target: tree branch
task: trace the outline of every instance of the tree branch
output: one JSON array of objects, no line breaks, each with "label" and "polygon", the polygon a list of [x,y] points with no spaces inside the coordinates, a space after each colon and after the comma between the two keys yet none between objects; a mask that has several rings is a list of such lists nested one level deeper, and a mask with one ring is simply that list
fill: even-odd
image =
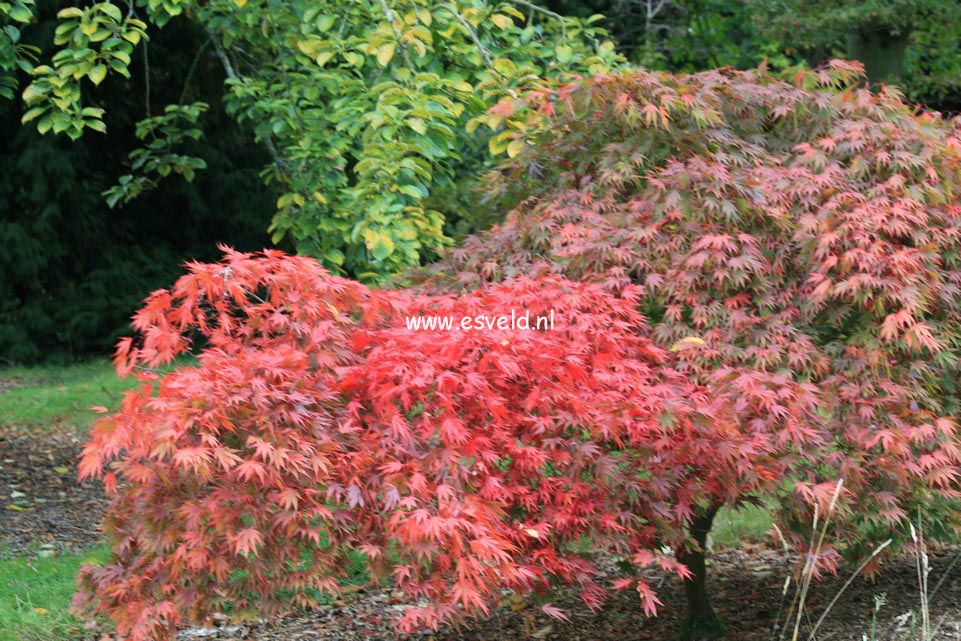
[{"label": "tree branch", "polygon": [[[215,51],[220,59],[228,78],[235,80],[241,80],[236,71],[220,41],[212,30],[208,29]],[[292,171],[290,166],[282,157],[269,135],[264,138],[265,144],[272,157],[274,163],[288,178],[292,178]]]},{"label": "tree branch", "polygon": [[567,22],[568,18],[562,15],[533,3],[526,0],[509,0],[511,3],[526,7],[527,8],[534,11],[539,12],[552,17],[562,22]]},{"label": "tree branch", "polygon": [[480,41],[476,31],[459,13],[456,8],[448,4],[440,4],[438,8],[444,8],[454,16],[467,32],[469,36],[478,48],[486,65],[493,69],[493,61],[490,56],[489,52]]},{"label": "tree branch", "polygon": [[220,59],[224,68],[225,72],[230,79],[234,80],[238,80],[240,79],[233,66],[222,45],[216,35],[212,30],[208,30],[208,32],[214,45],[216,53]]},{"label": "tree branch", "polygon": [[143,41],[144,63],[145,100],[146,116],[151,118],[151,94],[149,58],[149,43],[145,40]]},{"label": "tree branch", "polygon": [[395,40],[401,48],[401,52],[404,58],[405,63],[409,69],[413,72],[413,66],[411,61],[405,44],[402,42],[401,35],[395,25],[395,18],[385,0],[380,0],[380,4],[387,21],[390,26],[395,38]]},{"label": "tree branch", "polygon": [[187,74],[179,100],[179,104],[184,104],[184,103],[189,86],[201,56],[206,47],[212,42],[213,38],[211,37],[200,46],[192,61]]}]

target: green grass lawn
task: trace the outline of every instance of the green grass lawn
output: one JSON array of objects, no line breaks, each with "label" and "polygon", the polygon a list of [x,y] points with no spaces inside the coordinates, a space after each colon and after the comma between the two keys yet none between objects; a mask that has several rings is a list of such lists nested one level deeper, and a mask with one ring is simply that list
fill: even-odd
[{"label": "green grass lawn", "polygon": [[756,541],[762,541],[773,526],[773,520],[769,509],[751,505],[746,505],[736,510],[726,507],[720,510],[715,518],[711,532],[712,545],[714,549],[725,548],[736,548],[743,540]]},{"label": "green grass lawn", "polygon": [[[137,382],[132,379],[119,379],[109,361],[101,360],[70,366],[12,367],[0,368],[0,425],[14,425],[40,428],[56,424],[84,430],[97,415],[88,408],[96,405],[115,407],[123,392]],[[60,554],[46,558],[27,556],[10,556],[0,544],[0,641],[58,641],[77,636],[80,631],[79,622],[67,613],[75,588],[74,578],[77,570],[87,558],[106,559],[106,549],[92,550],[82,554]]]},{"label": "green grass lawn", "polygon": [[96,414],[88,409],[92,406],[115,407],[125,390],[136,384],[134,379],[121,379],[114,372],[112,364],[104,359],[70,366],[12,367],[0,368],[0,395],[0,424],[15,424],[40,427],[57,423],[64,423],[82,428],[87,427]]},{"label": "green grass lawn", "polygon": [[104,561],[107,555],[106,549],[97,549],[82,555],[67,554],[48,558],[0,557],[0,641],[54,641],[75,636],[80,632],[80,625],[67,611],[75,590],[74,577],[79,567],[89,559]]}]

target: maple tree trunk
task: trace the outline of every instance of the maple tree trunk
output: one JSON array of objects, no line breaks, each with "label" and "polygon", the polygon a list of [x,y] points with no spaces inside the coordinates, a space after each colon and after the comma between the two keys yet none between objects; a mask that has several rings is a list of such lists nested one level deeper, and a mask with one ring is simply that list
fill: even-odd
[{"label": "maple tree trunk", "polygon": [[707,537],[719,507],[715,505],[705,509],[699,509],[689,525],[689,532],[700,548],[696,551],[678,550],[677,557],[691,572],[692,576],[684,582],[688,605],[687,618],[682,623],[678,641],[707,641],[720,638],[724,635],[725,627],[715,613],[711,605],[706,584],[706,575],[705,554]]}]

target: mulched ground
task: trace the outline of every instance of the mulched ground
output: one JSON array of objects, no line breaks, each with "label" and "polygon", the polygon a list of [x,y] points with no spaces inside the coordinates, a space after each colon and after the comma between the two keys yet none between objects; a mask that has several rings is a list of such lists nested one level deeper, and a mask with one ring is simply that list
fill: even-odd
[{"label": "mulched ground", "polygon": [[[588,613],[571,593],[561,593],[553,603],[568,608],[571,623],[554,621],[533,607],[516,611],[506,606],[487,621],[476,621],[467,629],[422,634],[408,638],[432,641],[505,641],[523,639],[548,641],[674,641],[683,612],[683,595],[677,581],[667,580],[657,592],[665,604],[657,618],[649,619],[642,615],[636,595],[624,592],[612,598],[598,614]],[[775,641],[781,632],[778,615],[785,576],[792,571],[791,561],[775,550],[717,552],[713,559],[711,581],[717,612],[730,625],[726,639],[733,641]],[[344,603],[323,608],[318,613],[291,618],[272,624],[228,626],[222,631],[211,628],[180,637],[231,640],[250,639],[260,641],[341,641],[367,639],[373,641],[401,639],[391,629],[387,620],[405,606],[391,603],[396,597],[386,590],[353,594]],[[886,594],[887,602],[880,610],[874,638],[878,641],[912,641],[910,612],[918,609],[918,589],[914,566],[909,561],[892,564],[874,583],[860,578],[841,596],[817,634],[818,641],[862,641],[862,634],[870,634],[874,595]],[[961,640],[961,580],[947,580],[930,607],[939,629],[936,641]],[[808,600],[812,620],[816,620],[847,578],[818,582]],[[934,553],[931,585],[935,584],[955,553]],[[801,639],[806,639],[809,627],[802,625]],[[791,639],[792,623],[784,638]]]},{"label": "mulched ground", "polygon": [[79,484],[76,479],[76,462],[86,435],[69,425],[38,428],[7,425],[0,427],[0,550],[16,553],[41,551],[44,555],[57,551],[83,551],[100,542],[97,527],[105,503],[102,485],[99,481],[89,481]]},{"label": "mulched ground", "polygon": [[[85,434],[65,425],[36,429],[0,425],[0,551],[47,555],[66,550],[81,551],[99,543],[96,526],[105,503],[99,482],[76,483],[75,465]],[[561,591],[552,603],[568,610],[570,624],[550,619],[534,606],[504,605],[488,620],[474,621],[469,628],[408,636],[411,641],[501,641],[524,639],[544,641],[673,641],[683,610],[683,596],[679,582],[667,578],[657,591],[665,604],[656,619],[647,619],[641,614],[636,594],[619,593],[596,615],[584,610],[573,593]],[[792,572],[792,560],[779,551],[748,543],[742,550],[716,552],[711,559],[711,588],[719,615],[730,624],[727,639],[738,641],[777,641],[784,578]],[[359,590],[313,613],[270,623],[234,625],[225,620],[217,627],[186,630],[180,636],[182,641],[201,639],[275,641],[377,641],[398,639],[391,622],[406,606],[401,594],[385,590]],[[818,641],[862,641],[862,634],[869,634],[876,595],[885,594],[887,603],[879,610],[876,641],[905,641],[912,639],[910,613],[918,609],[917,575],[910,559],[891,563],[873,583],[860,577],[841,597],[818,634]],[[961,566],[959,562],[934,599],[931,608],[939,628],[938,641],[961,641]],[[843,576],[814,584],[809,600],[811,617],[816,619],[847,578]],[[932,552],[931,587],[937,582],[958,551],[944,550]],[[98,631],[87,638],[101,639]]]}]

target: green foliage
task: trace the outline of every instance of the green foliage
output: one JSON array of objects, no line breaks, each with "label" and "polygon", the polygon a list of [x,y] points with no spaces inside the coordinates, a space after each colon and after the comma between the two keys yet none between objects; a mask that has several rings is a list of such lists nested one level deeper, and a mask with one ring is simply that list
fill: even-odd
[{"label": "green foliage", "polygon": [[776,3],[765,0],[748,0],[748,4],[755,12],[766,32],[778,38],[792,42],[801,47],[818,47],[840,40],[852,30],[863,29],[885,29],[897,34],[919,28],[930,28],[947,17],[944,12],[951,10],[950,4],[938,0],[782,0]]},{"label": "green foliage", "polygon": [[[426,206],[433,192],[447,193],[458,172],[469,172],[472,140],[465,132],[484,123],[488,106],[544,77],[563,78],[573,73],[598,73],[618,64],[613,45],[597,41],[604,34],[591,26],[596,19],[570,19],[523,0],[484,4],[463,0],[434,4],[424,0],[353,3],[264,0],[218,0],[213,2],[141,0],[127,10],[109,2],[60,11],[52,64],[35,67],[23,97],[29,108],[23,122],[37,121],[37,129],[79,137],[84,129],[105,130],[103,111],[84,98],[85,84],[99,85],[110,71],[129,78],[133,45],[145,45],[147,22],[161,27],[183,13],[209,33],[214,50],[227,75],[226,109],[271,151],[273,162],[262,175],[281,191],[270,230],[276,243],[289,236],[301,251],[321,258],[329,267],[374,279],[420,261],[449,242],[443,231],[446,212]],[[157,176],[176,172],[189,179],[202,164],[171,149],[179,140],[167,130],[130,158],[132,172],[106,194],[111,205],[127,202],[155,184]],[[165,129],[186,113],[179,109],[163,115]],[[194,132],[195,116],[184,123]]]},{"label": "green foliage", "polygon": [[618,49],[633,62],[648,68],[680,72],[694,72],[716,67],[729,66],[742,69],[756,66],[766,57],[773,63],[782,63],[783,51],[769,38],[763,38],[753,28],[750,8],[743,2],[732,2],[725,0],[642,0],[635,2],[622,2],[618,0],[556,0],[548,4],[557,11],[585,17],[591,14],[603,14],[604,19],[601,23],[618,43]]},{"label": "green foliage", "polygon": [[176,153],[185,139],[199,140],[203,132],[197,127],[184,128],[196,124],[200,115],[208,109],[207,103],[199,102],[189,105],[166,105],[163,115],[145,119],[136,125],[136,138],[147,143],[144,147],[131,151],[128,157],[132,173],[120,177],[118,184],[104,192],[108,205],[113,207],[120,203],[128,203],[146,190],[156,187],[160,179],[174,173],[182,176],[189,182],[193,182],[196,170],[206,169],[206,163],[202,158]]},{"label": "green foliage", "polygon": [[961,91],[961,57],[959,53],[961,4],[939,0],[790,0],[775,2],[768,0],[748,0],[747,4],[760,35],[804,52],[811,62],[820,63],[829,57],[840,55],[864,61],[871,80],[898,83],[914,100],[941,101],[952,94],[956,97]]},{"label": "green foliage", "polygon": [[0,1],[0,98],[13,99],[18,86],[17,71],[31,75],[36,57],[40,51],[38,47],[22,43],[24,28],[34,20],[35,0],[15,0],[14,2]]},{"label": "green foliage", "polygon": [[24,104],[29,108],[22,118],[23,124],[37,119],[37,131],[42,132],[66,133],[74,141],[81,136],[85,128],[105,133],[106,127],[103,118],[104,109],[93,107],[83,107],[81,99],[81,88],[77,81],[86,78],[96,86],[106,78],[108,68],[128,78],[132,47],[145,36],[145,23],[132,18],[125,18],[118,7],[108,2],[102,2],[83,10],[73,7],[61,10],[58,15],[61,21],[55,32],[54,44],[63,47],[52,58],[53,66],[39,65],[32,69],[33,82],[23,91]]},{"label": "green foliage", "polygon": [[18,69],[25,73],[31,73],[33,68],[32,61],[38,49],[21,43],[21,30],[23,25],[30,23],[33,18],[33,12],[34,0],[15,0],[14,2],[0,1],[0,98],[12,99],[17,85],[15,74]]},{"label": "green foliage", "polygon": [[[19,101],[0,101],[0,293],[0,361],[28,362],[43,359],[63,362],[107,352],[128,326],[129,316],[144,297],[173,278],[182,261],[210,257],[219,241],[244,249],[260,248],[269,242],[264,231],[276,195],[262,186],[257,174],[268,156],[224,111],[220,98],[224,75],[217,59],[195,56],[209,34],[181,18],[153,36],[150,55],[164,64],[151,75],[151,96],[159,105],[206,102],[212,106],[201,116],[206,135],[202,142],[188,135],[176,142],[161,125],[140,141],[135,126],[147,111],[143,49],[135,50],[130,81],[111,75],[99,87],[87,82],[82,94],[88,105],[109,105],[110,136],[89,135],[75,141],[40,133],[19,123],[23,107]],[[203,160],[211,171],[198,173],[193,184],[173,179],[162,189],[148,191],[122,208],[106,208],[101,192],[118,183],[131,150],[145,149],[148,161],[172,154]],[[59,5],[42,3],[33,23],[23,31],[23,42],[28,45],[51,44]]]}]

